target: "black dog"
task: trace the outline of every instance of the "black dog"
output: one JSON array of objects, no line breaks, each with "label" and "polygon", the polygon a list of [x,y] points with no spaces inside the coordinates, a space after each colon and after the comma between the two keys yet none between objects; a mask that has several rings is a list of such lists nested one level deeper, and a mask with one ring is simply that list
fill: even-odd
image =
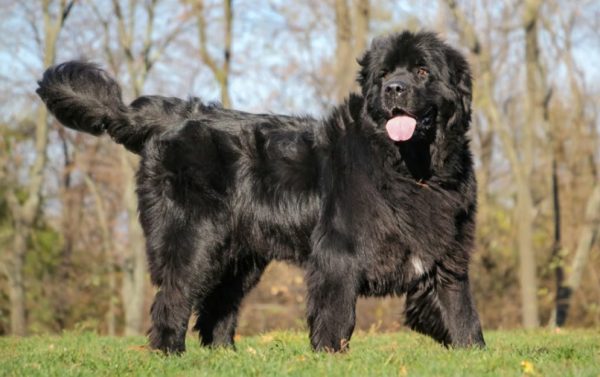
[{"label": "black dog", "polygon": [[103,71],[89,63],[69,62],[47,69],[37,91],[59,121],[71,128],[97,135],[107,132],[115,141],[143,157],[137,177],[140,218],[145,233],[152,281],[159,287],[151,310],[152,326],[149,334],[151,346],[167,352],[184,351],[187,322],[194,309],[199,317],[195,327],[204,345],[232,345],[238,311],[244,295],[256,284],[270,260],[292,261],[306,270],[308,289],[308,320],[311,344],[317,350],[344,351],[355,326],[355,304],[358,296],[407,295],[406,319],[409,326],[449,346],[485,345],[469,287],[468,266],[473,240],[476,205],[476,185],[467,132],[470,122],[471,80],[468,65],[462,55],[429,33],[403,33],[376,39],[360,61],[359,81],[363,95],[353,95],[324,119],[243,113],[201,103],[198,99],[183,100],[156,96],[142,96],[128,106],[122,103],[119,85]]}]

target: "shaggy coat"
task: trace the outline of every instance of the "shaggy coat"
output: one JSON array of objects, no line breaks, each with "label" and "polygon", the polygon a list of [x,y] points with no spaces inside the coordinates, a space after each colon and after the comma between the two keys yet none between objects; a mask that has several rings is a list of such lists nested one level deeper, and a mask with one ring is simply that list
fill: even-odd
[{"label": "shaggy coat", "polygon": [[185,350],[185,334],[191,313],[199,315],[195,327],[204,345],[233,345],[236,320],[242,299],[256,283],[271,260],[288,261],[305,269],[308,294],[307,311],[311,345],[317,350],[339,351],[346,349],[355,325],[355,305],[358,296],[406,295],[406,322],[410,327],[450,346],[485,345],[469,287],[468,266],[473,242],[476,201],[476,184],[467,131],[470,123],[471,83],[468,65],[462,55],[431,34],[406,32],[376,39],[360,61],[359,82],[363,91],[331,110],[324,119],[247,113],[205,104],[195,98],[187,100],[146,95],[125,106],[118,84],[96,65],[73,61],[47,69],[37,92],[57,119],[67,127],[97,135],[107,133],[118,143],[142,157],[137,177],[140,219],[147,241],[147,252],[152,282],[159,288],[151,309],[152,325],[149,334],[151,347],[171,353]]}]

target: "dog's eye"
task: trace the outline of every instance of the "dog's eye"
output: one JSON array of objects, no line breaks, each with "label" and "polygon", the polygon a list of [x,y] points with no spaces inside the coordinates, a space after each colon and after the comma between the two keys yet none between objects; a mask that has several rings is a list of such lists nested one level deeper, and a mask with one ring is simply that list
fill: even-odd
[{"label": "dog's eye", "polygon": [[428,76],[429,74],[429,72],[427,68],[423,67],[419,67],[417,70],[417,75],[422,78],[424,78]]},{"label": "dog's eye", "polygon": [[380,78],[382,78],[382,79],[386,77],[384,76],[387,76],[389,72],[386,70],[382,70],[380,73]]}]

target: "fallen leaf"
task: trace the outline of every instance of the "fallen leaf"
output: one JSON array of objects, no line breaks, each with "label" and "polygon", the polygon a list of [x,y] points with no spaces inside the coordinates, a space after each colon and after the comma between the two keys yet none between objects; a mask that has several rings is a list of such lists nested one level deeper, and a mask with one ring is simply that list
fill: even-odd
[{"label": "fallen leaf", "polygon": [[407,367],[403,365],[403,366],[400,367],[399,372],[399,377],[404,377],[408,376],[408,371]]},{"label": "fallen leaf", "polygon": [[526,360],[521,362],[521,366],[522,370],[523,373],[529,375],[534,375],[535,373],[535,369],[533,363],[531,363],[531,362]]}]

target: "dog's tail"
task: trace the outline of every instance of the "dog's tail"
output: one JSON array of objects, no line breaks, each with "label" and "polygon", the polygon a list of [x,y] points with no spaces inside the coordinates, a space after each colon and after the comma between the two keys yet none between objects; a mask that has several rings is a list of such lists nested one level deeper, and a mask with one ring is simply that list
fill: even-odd
[{"label": "dog's tail", "polygon": [[123,145],[129,150],[135,153],[140,154],[147,139],[153,134],[160,131],[161,126],[155,122],[145,122],[136,104],[137,100],[130,106],[125,105],[122,100],[120,87],[116,81],[95,64],[78,61],[71,61],[48,68],[38,83],[39,87],[36,92],[45,103],[50,112],[64,125],[75,130],[89,133],[97,136],[106,132],[118,143]]}]

